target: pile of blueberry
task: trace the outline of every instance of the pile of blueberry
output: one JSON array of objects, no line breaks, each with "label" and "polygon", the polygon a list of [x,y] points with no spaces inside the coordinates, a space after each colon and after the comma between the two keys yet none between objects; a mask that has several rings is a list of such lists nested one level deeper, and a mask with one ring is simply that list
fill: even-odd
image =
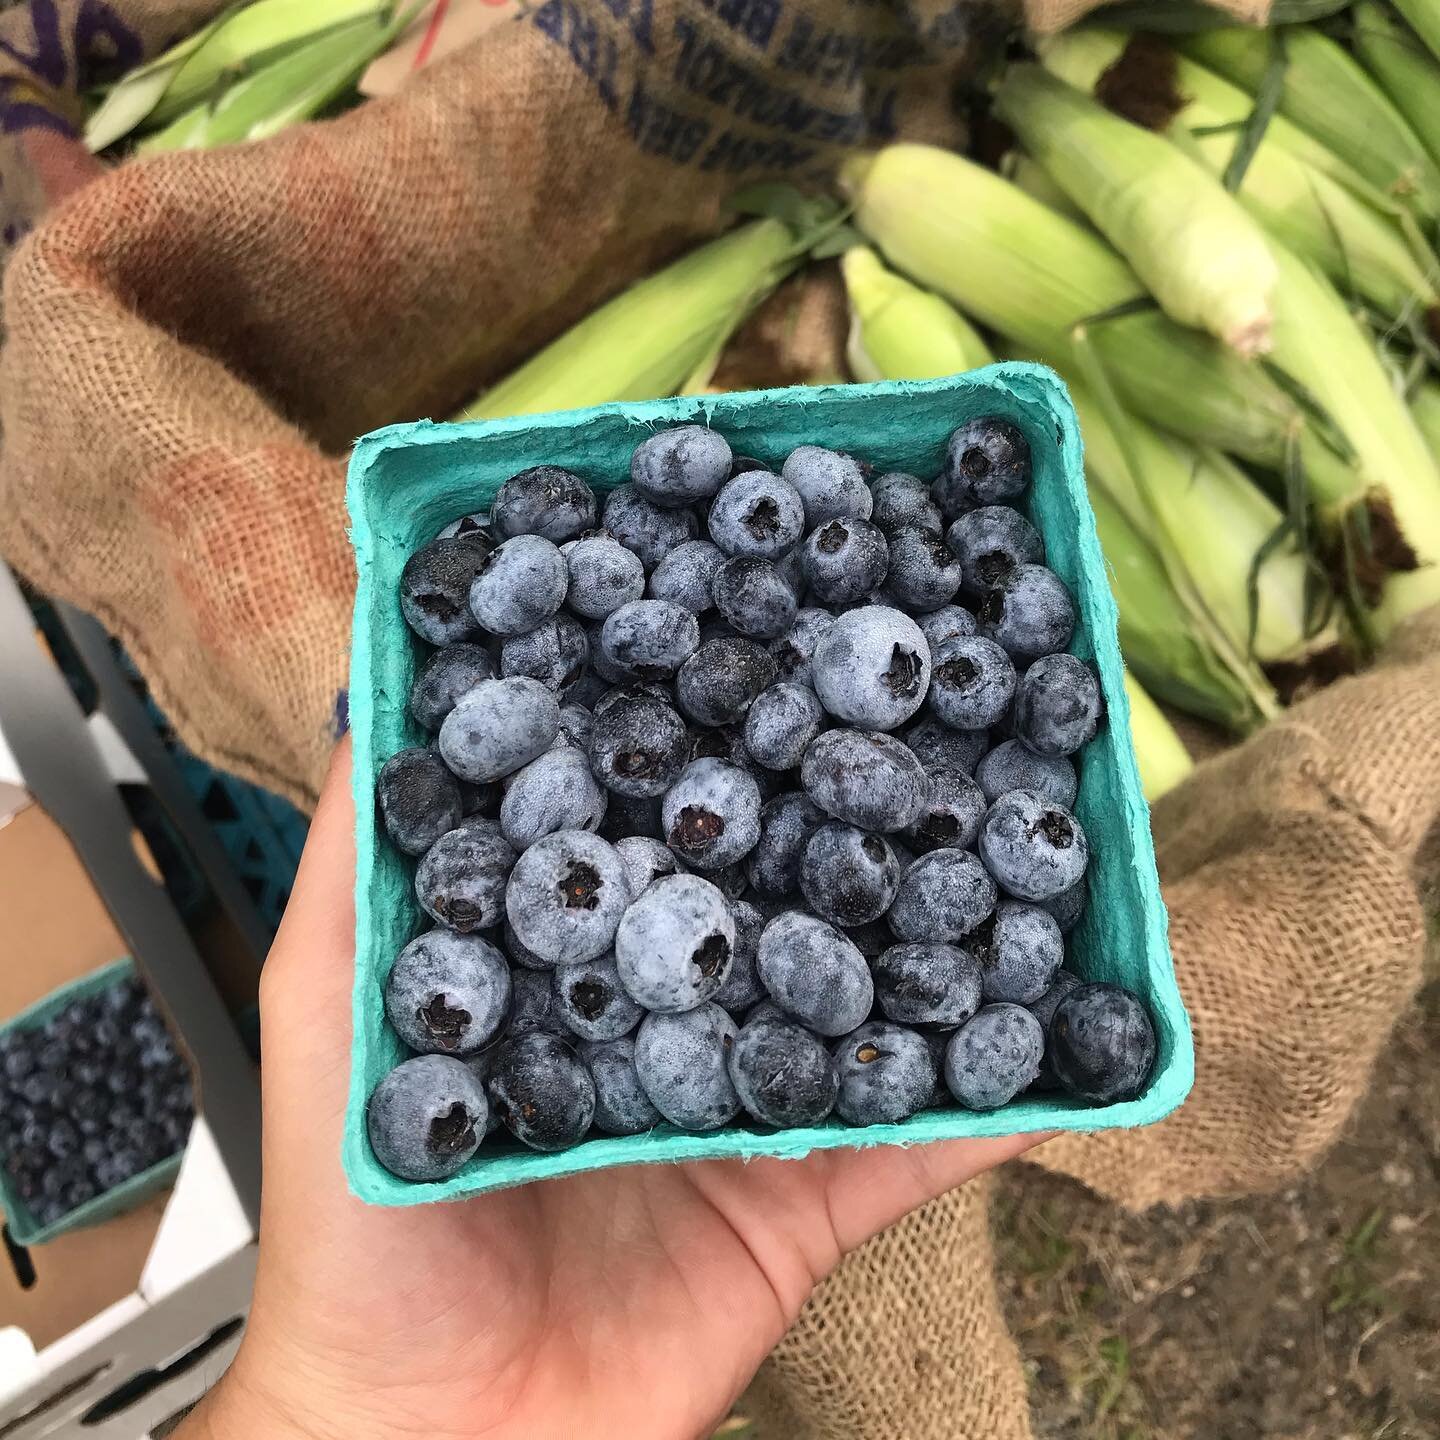
[{"label": "pile of blueberry", "polygon": [[132,977],[69,1004],[42,1025],[0,1034],[0,1150],[11,1185],[41,1224],[49,1226],[80,1205],[111,1190],[176,1153],[183,1146],[194,1116],[188,1068],[173,1047],[167,1028],[143,987]]},{"label": "pile of blueberry", "polygon": [[513,476],[485,515],[463,516],[408,560],[399,599],[410,628],[434,648],[415,679],[409,708],[433,741],[392,756],[378,777],[378,808],[392,844],[415,860],[416,899],[434,925],[400,950],[383,988],[388,1021],[411,1052],[372,1092],[367,1123],[375,1156],[399,1177],[434,1181],[457,1171],[495,1129],[543,1152],[667,1123],[704,1132],[745,1117],[763,1127],[894,1123],[935,1104],[994,1110],[1025,1090],[1053,1089],[1102,1105],[1142,1091],[1156,1055],[1151,1019],[1133,994],[1064,970],[1065,938],[1085,905],[1088,840],[1074,813],[1077,753],[1095,733],[1103,712],[1094,674],[1069,653],[1075,609],[1032,524],[1013,506],[1030,483],[1030,447],[1015,425],[990,416],[956,429],[934,485],[900,472],[873,479],[854,456],[807,444],[791,452],[777,475],[698,424],[653,433],[632,454],[631,481],[598,500],[579,475],[546,465]]}]

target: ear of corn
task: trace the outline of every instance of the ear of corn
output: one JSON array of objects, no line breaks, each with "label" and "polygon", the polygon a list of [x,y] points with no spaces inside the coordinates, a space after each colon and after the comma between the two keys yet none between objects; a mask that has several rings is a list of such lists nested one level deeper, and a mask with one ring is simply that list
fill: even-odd
[{"label": "ear of corn", "polygon": [[1206,329],[1245,356],[1263,352],[1269,348],[1270,297],[1277,275],[1265,238],[1256,224],[1212,176],[1166,140],[1111,113],[1091,97],[1034,65],[1011,65],[995,96],[996,112],[1055,181],[1125,257],[1165,311],[1179,323]]},{"label": "ear of corn", "polygon": [[334,28],[365,19],[379,20],[392,14],[389,0],[256,0],[251,4],[227,11],[198,32],[117,82],[90,120],[84,137],[91,151],[103,150],[142,124],[165,125],[222,88],[226,77],[281,57],[290,47],[307,42]]},{"label": "ear of corn", "polygon": [[318,114],[347,90],[369,62],[394,41],[402,22],[372,17],[332,28],[319,37],[295,48],[232,84],[216,98],[198,103],[137,145],[140,154],[187,148],[202,148],[262,138]]},{"label": "ear of corn", "polygon": [[1194,769],[1194,763],[1179,736],[1156,703],[1135,677],[1127,671],[1124,683],[1130,711],[1130,724],[1142,786],[1146,799],[1152,803],[1185,780]]},{"label": "ear of corn", "polygon": [[740,226],[613,297],[488,391],[456,418],[473,419],[535,413],[629,399],[646,399],[703,387],[725,341],[753,309],[801,261],[811,239],[777,219],[763,218]]},{"label": "ear of corn", "polygon": [[[1440,213],[1440,171],[1403,117],[1348,52],[1318,30],[1296,26],[1282,31],[1288,59],[1280,105],[1281,112],[1382,190],[1412,206],[1418,214],[1431,218]],[[1251,93],[1259,86],[1271,54],[1271,32],[1236,27],[1190,36],[1181,43],[1184,52]]]},{"label": "ear of corn", "polygon": [[1091,228],[1088,217],[1052,179],[1044,167],[1022,150],[1015,149],[1006,154],[1000,168],[1001,173],[1021,190],[1057,213],[1087,228]]},{"label": "ear of corn", "polygon": [[949,303],[885,268],[873,250],[857,245],[846,252],[841,265],[852,317],[846,357],[857,380],[931,378],[973,369],[990,363],[993,357],[973,327]]},{"label": "ear of corn", "polygon": [[[1250,160],[1235,198],[1280,242],[1320,267],[1345,293],[1358,295],[1391,319],[1440,305],[1440,269],[1432,252],[1415,238],[1408,241],[1392,218],[1378,212],[1349,185],[1313,163],[1316,146],[1281,116],[1274,116]],[[1237,146],[1238,127],[1253,105],[1248,95],[1194,62],[1176,55],[1175,89],[1181,106],[1167,133],[1184,135],[1193,152],[1217,178],[1223,175]],[[1044,64],[1081,89],[1093,90],[1106,70],[1120,58],[1129,37],[1113,31],[1083,30],[1063,34],[1045,47]]]},{"label": "ear of corn", "polygon": [[[949,152],[917,144],[896,144],[870,156],[854,156],[842,167],[842,182],[855,203],[854,222],[895,267],[1062,371],[1074,369],[1076,328],[1086,334],[1129,410],[1178,435],[1278,469],[1297,438],[1308,469],[1329,472],[1332,485],[1344,485],[1348,467],[1309,430],[1295,401],[1266,375],[1208,336],[1179,325],[1146,304],[1145,291],[1129,268],[1098,236],[1066,219],[992,172]],[[1107,313],[1115,317],[1084,323]]]},{"label": "ear of corn", "polygon": [[[1352,11],[1355,49],[1365,67],[1408,122],[1434,162],[1440,167],[1440,64],[1413,31],[1372,0],[1366,0]],[[1437,29],[1440,29],[1440,9],[1436,9]]]},{"label": "ear of corn", "polygon": [[1440,465],[1440,382],[1430,381],[1422,385],[1411,398],[1411,412],[1418,428],[1436,463]]},{"label": "ear of corn", "polygon": [[1436,58],[1440,58],[1440,4],[1435,0],[1393,0],[1395,6]]}]

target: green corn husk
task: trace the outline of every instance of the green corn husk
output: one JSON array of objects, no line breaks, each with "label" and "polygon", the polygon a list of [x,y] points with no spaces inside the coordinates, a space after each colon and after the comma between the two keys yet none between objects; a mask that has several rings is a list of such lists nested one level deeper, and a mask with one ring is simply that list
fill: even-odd
[{"label": "green corn husk", "polygon": [[1421,385],[1410,401],[1411,413],[1424,440],[1436,462],[1440,465],[1440,383],[1430,381]]},{"label": "green corn husk", "polygon": [[1131,730],[1143,791],[1147,800],[1152,803],[1184,781],[1194,769],[1194,762],[1174,728],[1153,699],[1134,676],[1127,671],[1124,680],[1130,711]]},{"label": "green corn husk", "polygon": [[1128,410],[1180,436],[1278,470],[1297,444],[1307,475],[1322,474],[1333,488],[1351,483],[1349,468],[1307,423],[1297,402],[1266,374],[1206,335],[1179,325],[1149,306],[1138,279],[1100,238],[1054,212],[994,173],[947,151],[915,144],[896,144],[871,155],[853,155],[842,168],[842,182],[855,204],[854,222],[893,266],[1062,371],[1075,369],[1077,332],[1098,355]]},{"label": "green corn husk", "polygon": [[1278,275],[1265,238],[1253,219],[1207,170],[1168,141],[1111,113],[1090,96],[1033,64],[1011,65],[994,96],[995,111],[1054,180],[1125,257],[1168,315],[1180,323],[1205,329],[1246,357],[1269,350],[1270,296]]},{"label": "green corn husk", "polygon": [[754,308],[799,264],[814,237],[773,217],[748,223],[704,245],[664,269],[636,283],[594,311],[471,404],[457,419],[477,419],[536,413],[630,399],[647,399],[705,388],[725,342]]},{"label": "green corn husk", "polygon": [[[1408,239],[1394,220],[1356,193],[1353,177],[1345,183],[1315,164],[1317,146],[1281,116],[1274,116],[1250,159],[1236,197],[1275,239],[1320,267],[1345,293],[1356,294],[1391,319],[1440,308],[1440,264],[1416,234]],[[1176,54],[1175,89],[1183,103],[1167,132],[1194,153],[1218,177],[1223,177],[1241,137],[1238,128],[1253,108],[1250,96],[1194,62]],[[1079,88],[1091,91],[1124,51],[1129,38],[1120,32],[1087,29],[1069,32],[1046,44],[1042,58],[1047,68]]]},{"label": "green corn husk", "polygon": [[[1434,162],[1440,167],[1440,64],[1416,34],[1380,5],[1367,0],[1353,9],[1353,43],[1360,60],[1413,129]],[[1440,26],[1440,10],[1436,10],[1437,26]]]},{"label": "green corn husk", "polygon": [[223,144],[262,139],[319,114],[353,86],[370,61],[390,46],[408,22],[409,14],[387,20],[370,18],[330,29],[314,40],[295,48],[235,82],[214,100],[206,100],[180,115],[167,126],[140,141],[136,148],[142,154],[190,148],[209,148]]},{"label": "green corn husk", "polygon": [[280,58],[293,47],[311,41],[336,27],[391,15],[389,0],[256,0],[251,4],[227,10],[200,31],[124,77],[113,86],[87,123],[84,142],[93,153],[104,150],[138,127],[166,125],[222,87],[227,77]]},{"label": "green corn husk", "polygon": [[862,245],[848,249],[840,263],[852,315],[846,353],[851,372],[860,380],[935,378],[990,364],[992,357],[975,329],[949,303],[885,268],[874,251]]},{"label": "green corn husk", "polygon": [[1440,7],[1435,0],[1393,0],[1395,7],[1424,42],[1435,57],[1440,59]]},{"label": "green corn husk", "polygon": [[[1381,191],[1407,203],[1419,214],[1432,219],[1440,214],[1440,170],[1401,114],[1351,55],[1327,36],[1312,28],[1293,27],[1282,30],[1288,59],[1280,101],[1280,111]],[[1272,54],[1270,32],[1233,28],[1193,35],[1180,43],[1186,55],[1252,93],[1261,83]]]},{"label": "green corn husk", "polygon": [[999,172],[1024,192],[1054,211],[1088,229],[1093,229],[1087,216],[1053,180],[1042,165],[1022,150],[1010,150],[1002,160]]}]

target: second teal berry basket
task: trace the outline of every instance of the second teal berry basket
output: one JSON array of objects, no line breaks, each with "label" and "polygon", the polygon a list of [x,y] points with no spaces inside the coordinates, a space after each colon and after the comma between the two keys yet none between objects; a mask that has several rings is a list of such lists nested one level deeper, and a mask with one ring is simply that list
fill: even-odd
[{"label": "second teal berry basket", "polygon": [[[899,1144],[1049,1130],[1096,1131],[1152,1124],[1181,1104],[1193,1080],[1192,1036],[1174,977],[1149,825],[1133,750],[1113,600],[1087,497],[1077,421],[1065,387],[1053,371],[1031,364],[1002,364],[940,380],[801,388],[612,404],[577,411],[461,424],[417,423],[388,427],[359,440],[350,463],[347,498],[358,568],[350,689],[357,847],[354,1042],[343,1160],[352,1190],[371,1204],[405,1205],[453,1199],[542,1179],[628,1164],[755,1156],[799,1157],[814,1149]],[[368,1144],[364,1109],[372,1088],[406,1053],[385,1022],[381,988],[396,954],[422,926],[413,894],[413,864],[389,846],[377,822],[373,790],[380,767],[395,750],[428,741],[408,713],[408,695],[421,652],[399,611],[399,577],[408,556],[460,514],[485,509],[506,479],[527,467],[549,463],[573,470],[600,492],[626,482],[632,448],[656,429],[694,422],[713,426],[741,453],[778,467],[795,446],[815,443],[851,452],[877,467],[930,477],[939,471],[948,434],[970,418],[1000,414],[1022,428],[1032,449],[1034,482],[1023,506],[1045,539],[1048,562],[1073,591],[1079,615],[1073,653],[1095,664],[1109,719],[1083,754],[1077,813],[1091,842],[1090,896],[1085,915],[1070,938],[1070,965],[1087,979],[1115,981],[1137,992],[1151,1009],[1158,1040],[1157,1062],[1145,1093],[1131,1101],[1097,1109],[1053,1094],[1026,1098],[992,1113],[929,1109],[900,1124],[855,1129],[835,1119],[815,1128],[776,1131],[745,1124],[699,1135],[664,1126],[634,1137],[596,1137],[562,1153],[544,1154],[486,1143],[462,1171],[441,1183],[414,1183],[394,1177],[378,1163]]]}]

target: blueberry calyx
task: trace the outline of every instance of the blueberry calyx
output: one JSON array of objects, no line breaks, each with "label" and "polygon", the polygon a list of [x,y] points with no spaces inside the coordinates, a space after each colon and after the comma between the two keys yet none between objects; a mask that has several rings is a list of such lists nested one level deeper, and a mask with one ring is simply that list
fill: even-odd
[{"label": "blueberry calyx", "polygon": [[746,528],[758,539],[763,540],[771,539],[777,534],[779,527],[779,510],[775,501],[768,497],[763,497],[755,504],[745,519]]},{"label": "blueberry calyx", "polygon": [[890,664],[882,678],[892,693],[898,697],[912,696],[918,691],[922,673],[921,661],[914,651],[897,644],[893,648]]},{"label": "blueberry calyx", "polygon": [[987,586],[994,587],[1014,570],[1013,558],[1000,549],[980,554],[975,563],[975,574]]},{"label": "blueberry calyx", "polygon": [[475,1138],[473,1121],[466,1107],[457,1101],[445,1114],[434,1119],[429,1128],[427,1144],[430,1151],[437,1155],[451,1155],[459,1153],[474,1144]]},{"label": "blueberry calyx", "polygon": [[708,936],[693,953],[692,959],[702,975],[708,979],[714,976],[726,962],[729,956],[730,948],[723,935],[715,933]]},{"label": "blueberry calyx", "polygon": [[583,861],[576,860],[569,863],[559,883],[559,887],[565,898],[565,908],[592,911],[598,907],[598,891],[602,882],[596,868]]},{"label": "blueberry calyx", "polygon": [[570,997],[576,1009],[585,1019],[593,1022],[599,1019],[606,1009],[607,997],[604,988],[595,982],[582,980],[571,986]]},{"label": "blueberry calyx", "polygon": [[697,806],[686,806],[681,809],[678,819],[671,832],[671,839],[682,848],[693,851],[708,845],[720,837],[725,829],[725,822],[721,816]]},{"label": "blueberry calyx", "polygon": [[1074,843],[1074,830],[1067,817],[1056,811],[1046,811],[1037,823],[1037,830],[1044,835],[1051,845],[1058,849],[1067,849]]},{"label": "blueberry calyx", "polygon": [[462,1007],[450,1005],[446,996],[442,994],[436,994],[424,1005],[416,1008],[417,1020],[436,1041],[446,1049],[456,1048],[467,1027],[471,1024],[472,1015]]},{"label": "blueberry calyx", "polygon": [[821,528],[816,542],[817,547],[823,554],[835,554],[844,547],[847,537],[847,532],[844,526],[833,521]]}]

